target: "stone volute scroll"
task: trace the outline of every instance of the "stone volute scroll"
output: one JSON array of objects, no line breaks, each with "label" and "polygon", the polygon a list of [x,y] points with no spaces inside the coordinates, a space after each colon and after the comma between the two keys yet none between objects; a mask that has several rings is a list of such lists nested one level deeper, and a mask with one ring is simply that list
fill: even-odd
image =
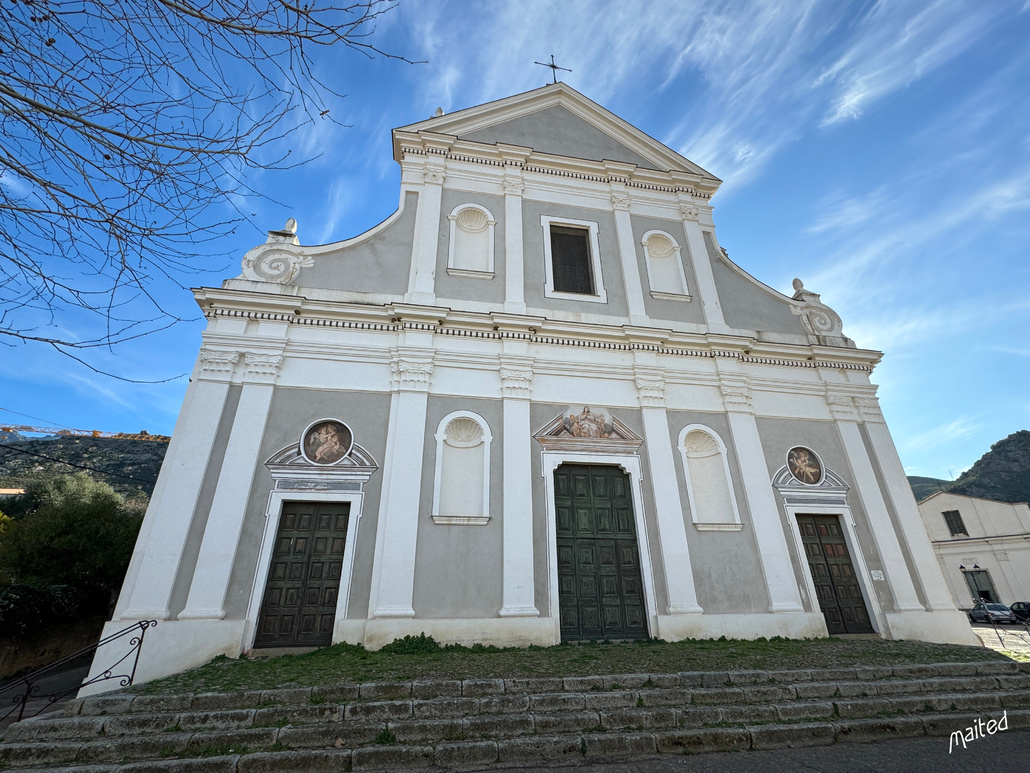
[{"label": "stone volute scroll", "polygon": [[289,284],[297,278],[302,267],[309,267],[315,264],[312,257],[300,254],[300,244],[296,234],[297,230],[297,221],[291,217],[282,229],[269,231],[266,243],[254,248],[247,252],[242,261],[242,277],[249,280],[279,284]]},{"label": "stone volute scroll", "polygon": [[815,336],[820,344],[855,348],[855,343],[842,333],[842,321],[838,314],[820,301],[820,295],[806,289],[800,279],[794,278],[793,283],[795,304],[791,306],[792,313],[800,318],[803,325],[810,335]]}]

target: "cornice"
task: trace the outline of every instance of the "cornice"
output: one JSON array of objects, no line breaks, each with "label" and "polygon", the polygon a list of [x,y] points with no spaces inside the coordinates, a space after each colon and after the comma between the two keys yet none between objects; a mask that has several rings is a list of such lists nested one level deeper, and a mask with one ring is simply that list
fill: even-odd
[{"label": "cornice", "polygon": [[530,316],[450,310],[446,308],[396,303],[380,305],[309,301],[300,296],[285,296],[224,289],[206,289],[194,291],[207,319],[236,318],[284,322],[290,325],[395,333],[405,330],[420,330],[438,335],[499,340],[521,340],[529,343],[627,352],[646,351],[673,357],[731,358],[749,364],[765,364],[797,368],[827,368],[871,372],[882,356],[879,351],[794,344],[770,344],[745,336],[677,332],[666,329],[581,323]]}]

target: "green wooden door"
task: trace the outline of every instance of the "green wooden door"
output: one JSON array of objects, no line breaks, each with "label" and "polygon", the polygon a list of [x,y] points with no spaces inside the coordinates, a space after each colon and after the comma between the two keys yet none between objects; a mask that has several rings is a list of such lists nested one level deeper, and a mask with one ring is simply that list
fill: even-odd
[{"label": "green wooden door", "polygon": [[840,524],[838,516],[818,515],[797,515],[798,522],[803,544],[818,598],[830,634],[857,633],[874,633]]},{"label": "green wooden door", "polygon": [[561,637],[565,641],[647,638],[641,576],[629,478],[619,467],[563,464],[554,472],[557,533],[558,579]]},{"label": "green wooden door", "polygon": [[321,503],[289,502],[284,504],[272,556],[254,647],[327,646],[331,644],[349,516],[350,503]]}]

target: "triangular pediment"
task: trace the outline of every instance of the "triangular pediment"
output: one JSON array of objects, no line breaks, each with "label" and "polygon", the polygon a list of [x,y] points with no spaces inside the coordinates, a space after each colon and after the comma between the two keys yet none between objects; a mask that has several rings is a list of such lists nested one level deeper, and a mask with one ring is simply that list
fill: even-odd
[{"label": "triangular pediment", "polygon": [[633,452],[643,443],[643,439],[616,417],[610,415],[607,410],[580,406],[568,408],[549,422],[534,435],[534,439],[546,450],[607,453],[622,453]]},{"label": "triangular pediment", "polygon": [[575,158],[598,162],[611,161],[626,163],[653,170],[682,172],[699,176],[716,185],[720,182],[718,178],[563,83],[556,83],[528,92],[401,127],[395,132],[427,132],[490,145],[512,145],[531,149],[537,153]]}]

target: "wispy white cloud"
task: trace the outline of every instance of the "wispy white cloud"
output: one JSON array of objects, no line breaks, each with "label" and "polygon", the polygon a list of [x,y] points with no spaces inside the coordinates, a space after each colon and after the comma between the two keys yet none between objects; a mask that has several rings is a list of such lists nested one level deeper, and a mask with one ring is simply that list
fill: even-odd
[{"label": "wispy white cloud", "polygon": [[962,416],[917,434],[909,436],[901,445],[903,451],[916,451],[952,442],[975,434],[981,427],[980,418],[975,416]]},{"label": "wispy white cloud", "polygon": [[836,194],[823,200],[818,207],[818,216],[815,222],[806,229],[809,233],[821,233],[827,231],[839,232],[865,223],[882,211],[886,202],[886,190],[881,187],[871,193],[859,196],[847,197]]}]

